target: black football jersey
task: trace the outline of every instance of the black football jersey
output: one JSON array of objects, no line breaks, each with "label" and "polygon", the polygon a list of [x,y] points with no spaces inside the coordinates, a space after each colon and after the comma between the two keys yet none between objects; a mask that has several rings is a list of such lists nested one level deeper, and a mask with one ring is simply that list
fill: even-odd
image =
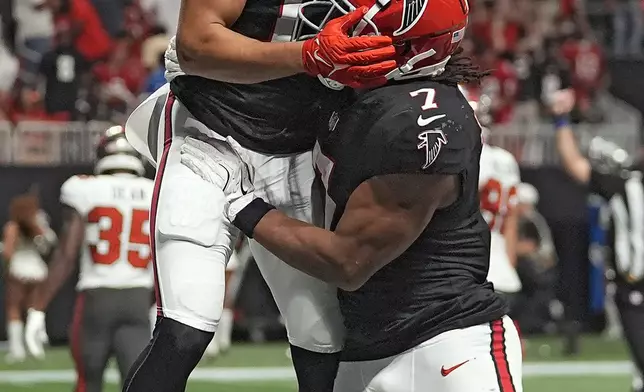
[{"label": "black football jersey", "polygon": [[[225,136],[231,135],[243,146],[252,150],[272,154],[283,154],[294,153],[310,150],[315,142],[316,132],[315,120],[323,118],[320,111],[336,92],[323,86],[318,79],[304,74],[253,84],[238,84],[217,81],[196,76],[179,76],[171,82],[171,89],[175,95],[197,119],[213,130]],[[231,29],[245,36],[262,41],[289,41],[297,30],[295,17],[298,8],[301,4],[301,0],[247,0],[242,13]],[[315,21],[317,16],[309,13],[308,17]]]},{"label": "black football jersey", "polygon": [[624,170],[618,173],[608,172],[592,169],[589,184],[590,191],[604,198],[608,203],[611,213],[611,223],[608,237],[611,253],[609,260],[610,265],[616,272],[615,280],[617,284],[618,294],[625,302],[630,302],[629,297],[632,291],[644,292],[644,225],[642,221],[644,217],[644,178],[641,172],[634,170]]},{"label": "black football jersey", "polygon": [[321,132],[314,154],[319,177],[327,191],[325,215],[327,228],[334,230],[352,193],[362,182],[377,175],[412,173],[459,175],[461,182],[461,195],[454,204],[437,212],[417,240],[398,258],[373,275],[361,288],[354,292],[339,291],[339,299],[347,330],[344,359],[349,361],[378,359],[401,353],[445,331],[476,325],[500,318],[507,313],[506,302],[495,293],[491,284],[486,281],[489,264],[490,231],[479,210],[478,188],[479,160],[482,147],[480,127],[467,101],[456,87],[428,81],[414,81],[387,86],[358,94],[340,110],[332,114],[328,122],[328,128]]}]

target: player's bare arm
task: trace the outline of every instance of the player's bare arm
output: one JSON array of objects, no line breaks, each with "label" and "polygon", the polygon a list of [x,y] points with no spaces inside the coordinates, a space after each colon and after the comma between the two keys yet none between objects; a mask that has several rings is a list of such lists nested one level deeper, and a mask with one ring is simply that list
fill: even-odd
[{"label": "player's bare arm", "polygon": [[19,235],[19,230],[18,225],[14,222],[9,222],[5,224],[3,231],[3,239],[2,256],[5,262],[9,262],[14,254]]},{"label": "player's bare arm", "polygon": [[458,196],[457,180],[454,176],[405,174],[380,176],[366,181],[355,190],[349,199],[347,206],[334,233],[291,218],[275,210],[267,213],[254,228],[254,239],[291,266],[322,280],[335,284],[345,290],[355,290],[361,287],[374,273],[399,256],[414,242],[427,226],[436,210],[447,206],[454,202]]},{"label": "player's bare arm", "polygon": [[516,267],[517,259],[518,237],[518,214],[515,208],[511,208],[508,212],[505,217],[504,224],[504,230],[503,234],[505,239],[506,245],[506,250],[510,262],[513,267]]},{"label": "player's bare arm", "polygon": [[301,59],[301,50],[302,42],[274,43],[267,43],[248,38],[229,29],[241,14],[246,2],[245,0],[182,0],[177,36],[177,52],[182,69],[187,73],[224,81],[242,83],[254,83],[264,80],[288,76],[304,71]]},{"label": "player's bare arm", "polygon": [[37,289],[33,310],[44,311],[58,291],[75,269],[77,261],[79,250],[84,239],[84,221],[81,215],[74,209],[70,207],[65,207],[63,211],[64,217],[63,229],[58,246],[54,252],[51,261],[47,278]]},{"label": "player's bare arm", "polygon": [[579,182],[585,184],[590,181],[591,171],[591,164],[581,153],[579,149],[568,118],[573,102],[571,101],[572,97],[570,91],[562,91],[555,97],[552,107],[552,111],[555,117],[556,139],[557,149],[562,161],[564,168],[569,175]]},{"label": "player's bare arm", "polygon": [[[179,62],[183,71],[189,74],[231,83],[252,84],[306,72],[326,76],[335,70],[334,64],[344,64],[357,65],[352,70],[342,70],[335,73],[352,73],[348,80],[336,80],[345,84],[354,78],[371,78],[385,75],[396,67],[395,61],[391,60],[396,52],[389,37],[348,37],[347,33],[350,27],[356,24],[364,13],[364,9],[342,18],[342,23],[333,27],[332,22],[321,34],[327,34],[327,39],[318,39],[299,42],[264,42],[244,36],[232,30],[231,27],[240,16],[245,5],[246,0],[182,0],[177,36],[177,53]],[[325,62],[332,65],[329,70],[318,69],[326,67],[314,57],[313,53],[326,58]]]}]

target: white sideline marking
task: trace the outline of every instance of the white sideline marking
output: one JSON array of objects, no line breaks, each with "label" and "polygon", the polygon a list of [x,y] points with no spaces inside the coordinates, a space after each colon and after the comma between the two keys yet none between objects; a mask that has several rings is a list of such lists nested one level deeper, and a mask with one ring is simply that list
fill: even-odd
[{"label": "white sideline marking", "polygon": [[[627,375],[632,375],[632,364],[627,361],[599,362],[586,362],[577,361],[573,362],[529,363],[524,365],[523,374],[527,377],[549,376],[554,377],[584,375],[600,375],[604,376]],[[272,368],[197,368],[190,377],[191,381],[224,382],[271,381],[289,381],[295,379],[295,374],[291,367],[276,367]],[[24,371],[0,371],[0,383],[29,384],[71,382],[75,381],[75,373],[71,370],[28,370]],[[114,369],[109,369],[106,373],[105,380],[110,383],[120,382],[118,372]]]}]

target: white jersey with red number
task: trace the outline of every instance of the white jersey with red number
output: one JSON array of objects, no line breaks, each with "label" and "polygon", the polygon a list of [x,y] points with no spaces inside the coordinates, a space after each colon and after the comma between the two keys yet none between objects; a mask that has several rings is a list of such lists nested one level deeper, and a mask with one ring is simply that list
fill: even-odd
[{"label": "white jersey with red number", "polygon": [[77,290],[99,288],[114,288],[153,287],[153,276],[151,268],[151,254],[149,242],[149,212],[154,183],[149,179],[127,174],[92,176],[73,176],[62,185],[60,201],[75,209],[86,221],[85,236],[80,255],[80,271]]},{"label": "white jersey with red number", "polygon": [[504,226],[505,218],[510,210],[516,205],[516,188],[520,181],[520,177],[518,165],[512,154],[501,148],[484,144],[481,155],[479,185],[482,214],[490,226],[491,234],[490,266],[488,276],[488,281],[492,282],[496,290],[509,293],[518,292],[521,288],[521,283],[515,269],[512,265],[508,256],[504,234]]}]

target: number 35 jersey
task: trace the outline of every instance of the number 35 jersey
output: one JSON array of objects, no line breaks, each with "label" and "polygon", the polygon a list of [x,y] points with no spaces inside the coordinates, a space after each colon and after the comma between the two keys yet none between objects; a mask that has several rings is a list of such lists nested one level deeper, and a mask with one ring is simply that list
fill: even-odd
[{"label": "number 35 jersey", "polygon": [[149,211],[154,184],[152,180],[127,174],[92,176],[73,176],[62,185],[60,198],[61,202],[77,211],[85,220],[85,234],[80,256],[80,270],[77,291],[96,288],[123,288],[142,287],[151,288],[153,284],[153,276],[150,264],[151,258],[151,251],[149,243]]},{"label": "number 35 jersey", "polygon": [[505,236],[505,221],[508,214],[516,205],[516,197],[517,187],[520,182],[520,177],[518,164],[511,153],[501,148],[484,144],[481,154],[479,184],[481,207],[481,211],[491,230],[490,265],[488,276],[488,280],[493,283],[496,290],[507,293],[519,292],[522,286],[518,275],[509,258]]}]

